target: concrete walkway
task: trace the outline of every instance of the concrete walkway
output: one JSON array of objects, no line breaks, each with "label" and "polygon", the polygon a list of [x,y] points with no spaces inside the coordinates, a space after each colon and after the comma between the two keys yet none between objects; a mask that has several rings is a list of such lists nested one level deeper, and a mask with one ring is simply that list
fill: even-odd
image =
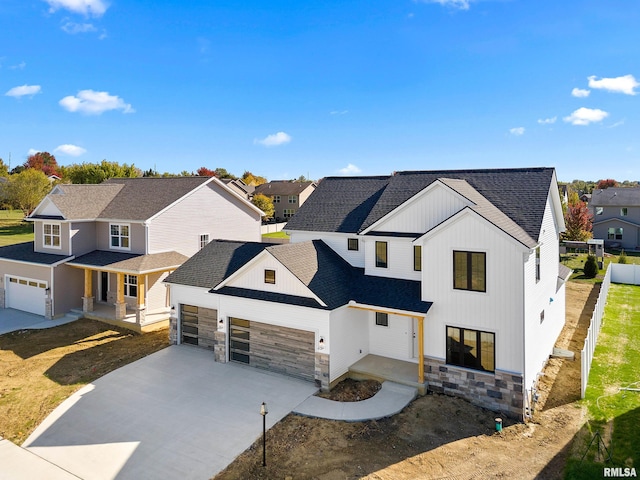
[{"label": "concrete walkway", "polygon": [[45,460],[30,452],[0,437],[0,479],[5,480],[31,480],[36,479],[59,480],[78,480],[78,477]]},{"label": "concrete walkway", "polygon": [[385,381],[380,391],[370,398],[359,402],[339,402],[326,399],[316,396],[310,396],[292,411],[300,415],[318,418],[354,422],[377,419],[391,416],[400,412],[415,398],[418,392],[416,388]]},{"label": "concrete walkway", "polygon": [[50,328],[68,323],[77,320],[81,316],[72,314],[68,314],[63,317],[51,320],[48,320],[41,316],[9,308],[7,309],[0,309],[0,335],[20,330],[33,329],[39,329]]}]

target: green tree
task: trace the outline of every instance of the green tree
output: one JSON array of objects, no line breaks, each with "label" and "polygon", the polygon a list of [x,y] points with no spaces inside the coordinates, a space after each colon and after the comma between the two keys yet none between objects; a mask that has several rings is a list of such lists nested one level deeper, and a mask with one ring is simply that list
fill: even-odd
[{"label": "green tree", "polygon": [[237,178],[236,176],[228,172],[226,169],[222,168],[216,168],[215,171],[215,176],[219,178],[220,179],[229,179],[236,180]]},{"label": "green tree", "polygon": [[63,178],[70,180],[73,184],[98,184],[109,178],[133,178],[141,176],[142,172],[133,165],[127,165],[126,163],[121,165],[116,162],[111,162],[103,160],[99,163],[91,163],[73,164],[62,169]]},{"label": "green tree", "polygon": [[618,263],[621,264],[627,264],[627,256],[624,250],[621,250],[621,251],[618,258]]},{"label": "green tree", "polygon": [[252,203],[257,207],[262,210],[265,214],[263,218],[272,218],[274,214],[275,210],[274,205],[272,201],[268,196],[262,194],[258,194],[253,196]]},{"label": "green tree", "polygon": [[5,164],[2,158],[0,158],[0,176],[2,177],[6,177],[10,174],[9,173],[8,165]]},{"label": "green tree", "polygon": [[584,265],[583,270],[584,275],[588,278],[595,278],[599,271],[595,256],[589,255],[586,260]]},{"label": "green tree", "polygon": [[51,189],[51,183],[46,174],[39,169],[26,169],[19,173],[10,176],[6,188],[6,199],[13,207],[22,210],[26,216],[32,212],[33,210],[42,200]]}]

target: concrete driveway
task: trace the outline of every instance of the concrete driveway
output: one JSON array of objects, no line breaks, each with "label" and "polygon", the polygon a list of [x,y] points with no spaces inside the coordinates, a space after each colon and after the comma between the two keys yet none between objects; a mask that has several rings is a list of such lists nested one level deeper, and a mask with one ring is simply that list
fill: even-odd
[{"label": "concrete driveway", "polygon": [[208,479],[223,469],[262,434],[262,418],[259,413],[262,401],[268,404],[267,428],[275,424],[316,390],[313,384],[235,364],[214,363],[212,352],[188,346],[172,346],[108,374],[82,389],[64,402],[39,426],[23,445],[29,451],[83,479]]}]

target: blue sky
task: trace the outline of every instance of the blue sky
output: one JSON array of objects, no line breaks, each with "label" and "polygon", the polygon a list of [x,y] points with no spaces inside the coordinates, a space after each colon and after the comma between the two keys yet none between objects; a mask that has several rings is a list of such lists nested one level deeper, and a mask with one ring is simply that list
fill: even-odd
[{"label": "blue sky", "polygon": [[640,2],[611,0],[427,0],[225,1],[203,0],[1,0],[0,17],[0,157],[16,166],[35,150],[53,152],[61,165],[107,160],[170,172],[222,167],[239,176],[246,170],[273,179],[351,174],[378,175],[400,170],[414,170],[548,166],[557,167],[559,180],[614,178],[640,181]]}]

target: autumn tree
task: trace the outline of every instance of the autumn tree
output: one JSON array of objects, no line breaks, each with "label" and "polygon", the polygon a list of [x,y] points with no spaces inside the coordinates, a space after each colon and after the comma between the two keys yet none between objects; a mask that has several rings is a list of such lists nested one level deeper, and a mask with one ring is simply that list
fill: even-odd
[{"label": "autumn tree", "polygon": [[585,241],[592,238],[592,215],[585,202],[579,200],[576,192],[572,192],[565,216],[565,220],[566,230],[563,235],[564,240],[577,241]]},{"label": "autumn tree", "polygon": [[51,189],[51,183],[45,173],[40,170],[29,168],[17,174],[11,175],[6,186],[6,201],[14,207],[23,211],[25,216],[31,213],[33,210],[42,200]]},{"label": "autumn tree", "polygon": [[260,176],[254,175],[249,171],[245,171],[242,177],[242,181],[247,185],[251,185],[256,186],[267,183],[268,182],[266,178]]},{"label": "autumn tree", "polygon": [[133,178],[141,176],[142,172],[132,164],[130,166],[125,163],[121,165],[116,162],[111,162],[103,160],[99,163],[91,163],[73,164],[67,167],[62,167],[62,176],[75,184],[98,184],[109,178]]},{"label": "autumn tree", "polygon": [[42,171],[47,176],[54,175],[59,176],[59,167],[55,158],[55,157],[47,152],[38,152],[29,156],[23,165],[24,169],[34,169]]},{"label": "autumn tree", "polygon": [[606,189],[610,187],[616,187],[618,186],[618,182],[616,180],[612,179],[602,179],[597,182],[596,187],[598,189]]},{"label": "autumn tree", "polygon": [[196,172],[197,175],[200,176],[212,177],[217,176],[215,171],[207,168],[203,166],[199,168]]},{"label": "autumn tree", "polygon": [[255,194],[252,199],[252,203],[258,208],[264,212],[264,218],[272,218],[275,212],[275,208],[272,200],[268,196],[261,194]]}]

